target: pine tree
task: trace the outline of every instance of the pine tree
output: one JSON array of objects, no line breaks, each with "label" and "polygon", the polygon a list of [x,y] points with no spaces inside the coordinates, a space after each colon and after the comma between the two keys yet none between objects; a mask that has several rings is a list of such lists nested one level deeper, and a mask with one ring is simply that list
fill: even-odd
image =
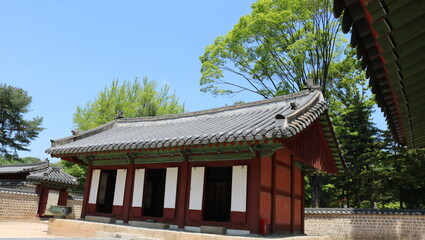
[{"label": "pine tree", "polygon": [[30,111],[29,107],[32,100],[25,90],[4,84],[0,84],[0,158],[5,158],[6,161],[13,160],[19,160],[17,151],[30,151],[27,147],[31,141],[38,137],[38,134],[44,129],[41,127],[42,121],[42,117],[36,117],[30,120],[24,119],[24,114]]}]

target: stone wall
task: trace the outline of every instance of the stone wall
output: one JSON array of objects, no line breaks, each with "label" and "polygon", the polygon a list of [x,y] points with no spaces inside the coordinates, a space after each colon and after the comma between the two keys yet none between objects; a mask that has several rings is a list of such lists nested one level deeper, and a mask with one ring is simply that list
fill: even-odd
[{"label": "stone wall", "polygon": [[307,235],[326,236],[330,239],[351,239],[355,240],[382,239],[425,239],[425,210],[379,210],[373,209],[369,210],[365,209],[305,209],[305,232]]},{"label": "stone wall", "polygon": [[0,220],[8,219],[12,220],[23,219],[34,219],[37,212],[38,206],[38,198],[37,194],[4,191],[0,191]]},{"label": "stone wall", "polygon": [[67,215],[67,219],[80,219],[81,217],[82,204],[82,200],[68,200],[66,205],[72,207],[72,212],[68,217]]},{"label": "stone wall", "polygon": [[[38,210],[39,197],[34,193],[22,192],[16,191],[0,190],[0,220],[7,220],[36,219],[37,210]],[[72,207],[73,211],[67,218],[72,219],[79,219],[81,215],[82,201],[80,200],[68,200],[68,206]]]}]

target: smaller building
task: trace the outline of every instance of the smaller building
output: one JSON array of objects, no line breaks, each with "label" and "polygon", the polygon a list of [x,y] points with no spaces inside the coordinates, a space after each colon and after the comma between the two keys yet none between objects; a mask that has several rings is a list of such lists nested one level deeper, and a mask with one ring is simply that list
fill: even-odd
[{"label": "smaller building", "polygon": [[38,212],[33,214],[40,217],[45,215],[46,208],[49,198],[49,191],[59,191],[59,196],[56,204],[62,206],[67,206],[68,195],[67,188],[77,186],[78,183],[76,178],[64,172],[61,169],[51,166],[47,160],[46,162],[29,164],[4,165],[0,165],[0,188],[31,192],[35,192],[39,197]]},{"label": "smaller building", "polygon": [[154,221],[166,223],[189,230],[199,230],[201,226],[222,226],[228,230],[249,233],[260,233],[268,223],[272,232],[304,232],[304,187],[303,168],[308,167],[335,174],[344,166],[328,115],[326,104],[320,91],[310,89],[293,94],[266,100],[203,111],[165,116],[126,119],[121,118],[94,129],[61,139],[52,141],[52,146],[46,152],[67,161],[89,166],[83,205],[82,217],[88,215],[113,217],[125,221]]}]

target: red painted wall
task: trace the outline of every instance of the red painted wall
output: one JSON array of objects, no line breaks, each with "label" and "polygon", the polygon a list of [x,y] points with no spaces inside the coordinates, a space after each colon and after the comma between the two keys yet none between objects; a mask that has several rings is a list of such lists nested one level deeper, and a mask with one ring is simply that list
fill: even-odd
[{"label": "red painted wall", "polygon": [[321,125],[318,118],[314,123],[295,136],[288,139],[285,139],[283,144],[289,149],[296,158],[299,161],[322,171],[330,173],[339,173],[333,158]]},{"label": "red painted wall", "polygon": [[[301,171],[295,167],[292,152],[287,148],[277,150],[274,155],[261,158],[259,154],[255,158],[248,160],[218,161],[204,162],[191,162],[187,161],[176,163],[142,164],[95,166],[91,169],[111,170],[127,168],[127,177],[134,178],[134,171],[141,168],[148,169],[156,168],[179,167],[176,204],[176,209],[164,209],[164,218],[142,217],[143,209],[140,207],[131,207],[133,187],[126,187],[124,206],[114,206],[112,214],[106,214],[96,213],[96,204],[86,204],[86,215],[112,216],[125,221],[130,220],[141,220],[154,219],[161,222],[177,225],[181,228],[185,226],[199,226],[203,225],[222,226],[233,229],[249,230],[253,233],[259,233],[259,228],[260,219],[266,219],[270,225],[273,232],[302,232],[303,224],[303,177]],[[248,165],[247,213],[231,212],[230,222],[213,222],[203,221],[203,212],[189,210],[190,176],[191,168],[196,166],[211,167],[234,166],[236,165]],[[134,181],[127,178],[126,186],[134,186]],[[86,179],[89,184],[91,179]]]},{"label": "red painted wall", "polygon": [[266,219],[269,224],[270,224],[272,232],[303,232],[303,217],[302,213],[303,209],[303,178],[302,173],[299,169],[295,167],[295,159],[287,148],[280,149],[271,157],[264,157],[261,161],[261,177],[260,206],[260,218]]},{"label": "red painted wall", "polygon": [[270,156],[266,156],[268,157],[263,157],[261,160],[261,187],[271,188],[272,181],[271,177],[272,169],[272,157]]}]

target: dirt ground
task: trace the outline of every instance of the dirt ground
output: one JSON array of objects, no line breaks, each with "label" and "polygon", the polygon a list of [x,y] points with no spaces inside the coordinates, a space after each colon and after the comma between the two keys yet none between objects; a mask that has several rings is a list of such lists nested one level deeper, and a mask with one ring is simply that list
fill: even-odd
[{"label": "dirt ground", "polygon": [[0,238],[49,238],[56,237],[47,234],[48,225],[48,221],[27,221],[0,221]]}]

